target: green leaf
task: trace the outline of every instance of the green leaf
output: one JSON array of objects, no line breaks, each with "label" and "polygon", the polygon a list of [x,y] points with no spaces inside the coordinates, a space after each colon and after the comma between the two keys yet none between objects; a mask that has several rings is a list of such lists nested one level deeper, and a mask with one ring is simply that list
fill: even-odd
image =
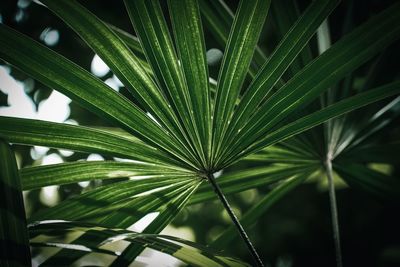
[{"label": "green leaf", "polygon": [[[139,38],[111,24],[107,24],[109,28],[113,30],[116,35],[127,45],[138,58],[142,59],[144,60],[140,63],[145,67],[143,64],[148,64],[145,60],[145,55],[140,42]],[[149,65],[146,67],[150,69]]]},{"label": "green leaf", "polygon": [[175,52],[171,38],[168,31],[168,27],[163,15],[162,9],[158,1],[124,1],[131,19],[138,34],[147,58],[155,74],[156,80],[167,96],[175,111],[182,121],[189,139],[188,144],[194,144],[193,154],[196,154],[196,158],[200,158],[203,166],[205,165],[205,159],[204,152],[202,148],[202,141],[197,130],[199,126],[194,119],[194,113],[192,105],[190,101],[189,90],[185,83],[183,74],[179,66],[179,62]]},{"label": "green leaf", "polygon": [[[180,149],[173,149],[179,154],[183,154],[195,161],[195,159],[188,147],[188,145],[183,138],[184,134],[178,119],[171,108],[169,103],[162,93],[156,85],[152,78],[144,69],[137,58],[120,38],[102,21],[84,7],[74,0],[63,0],[55,2],[47,0],[41,1],[52,11],[67,23],[73,30],[77,32],[88,45],[98,54],[130,92],[134,95],[135,99],[151,113],[161,125],[165,126],[175,138],[175,146]],[[171,139],[169,136],[164,142]],[[138,125],[144,126],[143,123]]]},{"label": "green leaf", "polygon": [[241,1],[239,5],[224,54],[223,61],[219,75],[218,80],[213,119],[213,156],[217,155],[220,148],[222,139],[229,124],[236,101],[243,83],[260,34],[268,12],[270,0],[252,0],[250,1]]},{"label": "green leaf", "polygon": [[396,177],[394,177],[378,172],[360,164],[350,164],[348,163],[344,165],[334,164],[334,168],[343,179],[352,186],[359,188],[365,191],[380,197],[397,201],[400,201],[400,180]]},{"label": "green leaf", "polygon": [[[271,3],[271,10],[273,17],[277,30],[280,34],[281,37],[285,37],[285,35],[289,32],[291,28],[296,22],[301,15],[298,5],[298,2],[295,0],[281,0],[279,1],[275,1]],[[306,45],[302,50],[294,61],[290,65],[288,71],[291,77],[292,77],[311,61],[313,57],[310,45]]]},{"label": "green leaf", "polygon": [[234,155],[242,151],[252,143],[258,139],[263,137],[271,128],[294,111],[305,106],[315,99],[318,95],[382,50],[387,46],[400,37],[400,18],[398,15],[400,11],[400,4],[395,4],[359,27],[343,38],[335,44],[318,58],[308,65],[284,86],[267,100],[254,114],[247,122],[246,126],[242,127],[231,139],[231,143],[225,145],[230,148],[226,154]]},{"label": "green leaf", "polygon": [[152,69],[151,68],[146,60],[145,56],[142,49],[139,39],[135,36],[132,35],[113,25],[109,24],[108,23],[108,27],[113,30],[114,33],[130,48],[137,58],[140,64],[149,75],[153,75]]},{"label": "green leaf", "polygon": [[205,164],[206,169],[209,169],[209,157],[211,149],[211,110],[208,68],[207,64],[203,31],[198,4],[196,0],[187,0],[183,1],[175,0],[168,1],[170,14],[180,62],[188,90],[193,110],[189,111],[193,113],[195,124],[200,136],[200,141],[202,145],[201,149],[204,153],[207,161]]},{"label": "green leaf", "polygon": [[4,140],[0,139],[0,201],[1,205],[0,210],[0,265],[5,267],[22,266],[31,266],[31,258],[29,244],[29,239],[26,222],[24,204],[17,164],[14,154],[9,145]]},{"label": "green leaf", "polygon": [[340,164],[347,162],[360,163],[366,162],[381,163],[390,163],[395,164],[400,162],[398,156],[400,153],[400,143],[391,143],[387,144],[379,144],[369,145],[357,146],[351,149],[345,151],[336,158],[335,162],[337,162]]},{"label": "green leaf", "polygon": [[[167,194],[176,195],[188,188],[193,180],[192,176],[182,177],[174,177],[168,176],[163,178],[152,178],[124,181],[100,187],[64,201],[54,207],[41,211],[33,215],[29,219],[30,222],[38,221],[48,219],[59,219],[71,221],[81,221],[97,223],[104,225],[113,226],[112,223],[116,223],[121,227],[128,227],[137,220],[149,212],[148,207],[157,208],[165,202],[158,197],[156,193],[152,194],[145,193],[155,189],[160,195]],[[114,221],[109,224],[106,219],[112,215],[113,212],[124,214],[123,221]],[[140,210],[147,211],[143,214]],[[139,197],[142,193],[143,197]],[[141,203],[141,207],[138,203]]]},{"label": "green leaf", "polygon": [[[321,148],[321,144],[322,140],[318,140],[319,136],[316,134],[320,133],[316,131],[315,132],[311,131],[304,132],[300,135],[295,136],[286,140],[278,145],[286,149],[303,156],[299,157],[306,159],[318,159],[320,162],[320,156],[319,149]],[[266,151],[270,147],[265,147]],[[315,130],[319,130],[318,128],[314,128]]]},{"label": "green leaf", "polygon": [[378,137],[386,132],[384,130],[390,127],[400,115],[400,110],[396,109],[400,103],[400,96],[399,96],[382,106],[377,106],[381,103],[376,103],[371,111],[367,110],[366,112],[368,112],[362,120],[358,119],[362,111],[353,114],[349,114],[350,117],[344,122],[342,127],[346,129],[340,139],[337,145],[334,156],[344,150],[350,150],[362,146],[363,143],[368,143],[368,140],[375,138],[380,138]]},{"label": "green leaf", "polygon": [[328,120],[339,116],[356,109],[390,96],[392,96],[400,93],[400,82],[394,82],[375,89],[364,92],[338,102],[316,112],[310,114],[284,126],[273,132],[267,135],[244,151],[235,157],[237,159],[255,152],[265,147],[282,141],[299,133],[303,132]]},{"label": "green leaf", "polygon": [[0,122],[2,126],[0,129],[0,136],[12,143],[45,146],[56,148],[73,150],[90,153],[94,153],[150,162],[165,165],[171,164],[179,166],[183,163],[173,159],[165,153],[149,146],[138,140],[129,139],[103,131],[87,127],[56,123],[36,120],[2,117],[0,115]]},{"label": "green leaf", "polygon": [[[188,201],[192,195],[197,189],[201,182],[196,182],[195,186],[191,187],[188,191],[183,192],[180,196],[170,200],[159,209],[159,215],[144,229],[142,233],[157,234],[161,232],[167,225],[171,223],[176,216],[186,205]],[[115,260],[111,266],[121,266],[125,265],[128,266],[146,247],[146,246],[134,244],[131,244],[124,250],[120,257]]]},{"label": "green leaf", "polygon": [[31,167],[21,168],[20,173],[23,190],[28,190],[37,189],[45,186],[66,184],[99,179],[109,179],[134,177],[149,177],[162,179],[166,177],[177,177],[190,175],[191,173],[186,171],[178,170],[174,168],[151,163],[131,162],[101,161],[92,161],[88,162],[74,162]]},{"label": "green leaf", "polygon": [[[309,174],[305,174],[301,175],[296,175],[284,181],[272,190],[264,197],[260,200],[249,210],[243,215],[240,221],[243,227],[250,227],[267,211],[278,201],[302,183],[308,178]],[[226,229],[212,242],[211,247],[221,249],[225,247],[237,237],[236,229],[231,225]]]},{"label": "green leaf", "polygon": [[174,152],[179,145],[171,139],[167,132],[151,119],[141,110],[120,94],[80,67],[44,46],[2,24],[0,26],[0,57],[21,69],[28,74],[49,87],[57,90],[66,95],[87,109],[132,133],[149,143],[175,154],[180,154],[180,152]]},{"label": "green leaf", "polygon": [[[39,221],[45,219],[58,219],[79,221],[95,223],[101,226],[126,228],[138,221],[146,215],[153,212],[160,212],[157,217],[145,230],[149,227],[154,231],[161,231],[175,216],[184,206],[192,193],[199,185],[200,181],[191,176],[177,178],[172,176],[162,178],[158,177],[138,180],[128,181],[98,188],[71,199],[65,201],[54,207],[37,214],[31,221]],[[66,265],[71,264],[83,255],[82,253],[73,253],[66,251],[61,251],[46,261],[46,265],[55,266],[61,257]],[[95,239],[90,234],[79,237],[73,243],[98,244],[105,239]],[[134,247],[133,253],[141,251],[141,247]],[[128,248],[128,252],[132,252],[132,248]],[[133,256],[130,253],[126,257]]]},{"label": "green leaf", "polygon": [[265,163],[284,163],[289,164],[287,163],[302,164],[319,164],[319,159],[310,155],[303,151],[297,151],[291,148],[290,149],[281,145],[282,146],[275,145],[277,146],[270,146],[265,148],[257,153],[249,155],[242,160],[247,161]]},{"label": "green leaf", "polygon": [[[257,167],[241,170],[229,172],[216,179],[219,185],[222,189],[225,195],[237,193],[249,189],[272,184],[297,174],[308,172],[315,170],[318,166],[314,164],[279,164],[262,167]],[[212,187],[208,184],[202,184],[191,199],[189,204],[194,204],[210,200],[216,199],[217,197],[213,191]]]},{"label": "green leaf", "polygon": [[205,24],[219,44],[223,47],[225,47],[229,37],[229,31],[232,26],[234,19],[234,14],[228,6],[224,1],[199,0],[199,6],[202,14],[202,18]]},{"label": "green leaf", "polygon": [[268,98],[273,87],[306,45],[324,19],[329,15],[336,6],[339,1],[333,0],[313,1],[307,9],[285,36],[273,53],[262,67],[243,96],[233,116],[227,132],[230,133],[225,137],[226,142],[231,140],[241,130],[263,100]]},{"label": "green leaf", "polygon": [[[216,40],[222,47],[226,47],[228,40],[229,36],[229,32],[233,24],[234,19],[234,15],[226,3],[222,0],[217,1],[211,0],[199,0],[199,4],[202,15],[204,22],[208,29]],[[266,56],[260,47],[256,46],[253,58],[252,63],[249,67],[248,72],[253,79],[257,72],[259,67],[265,62]]]},{"label": "green leaf", "polygon": [[35,238],[31,244],[36,247],[52,247],[65,248],[71,250],[79,250],[85,253],[91,252],[102,253],[108,255],[119,255],[121,251],[115,251],[102,249],[95,245],[77,244],[81,246],[76,246],[58,242],[46,241],[46,236],[52,237],[57,236],[61,237],[70,234],[79,234],[91,232],[93,236],[106,240],[100,245],[102,246],[122,240],[142,245],[170,255],[192,266],[197,266],[201,267],[206,266],[214,267],[229,266],[235,267],[244,266],[251,266],[243,262],[220,254],[208,248],[192,242],[169,236],[138,233],[126,230],[111,228],[101,228],[93,225],[73,222],[48,222],[44,221],[30,227],[30,232],[33,236],[42,238]]},{"label": "green leaf", "polygon": [[[135,96],[140,103],[153,112],[158,115],[162,111],[168,113],[167,104],[152,80],[146,73],[138,62],[137,58],[131,52],[125,43],[103,22],[88,10],[76,1],[58,1],[56,2],[45,0],[43,2],[48,8],[62,19],[67,24],[82,37],[82,38],[103,60],[117,76],[121,81]],[[160,111],[152,110],[158,107]],[[162,106],[165,110],[161,109]]]}]

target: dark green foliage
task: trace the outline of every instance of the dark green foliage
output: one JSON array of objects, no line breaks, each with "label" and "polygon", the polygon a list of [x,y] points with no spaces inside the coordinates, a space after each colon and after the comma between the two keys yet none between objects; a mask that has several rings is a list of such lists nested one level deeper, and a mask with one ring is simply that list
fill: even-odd
[{"label": "dark green foliage", "polygon": [[[341,34],[330,33],[328,17],[340,3],[333,0],[312,1],[304,5],[293,1],[241,0],[234,13],[223,1],[193,0],[171,0],[165,1],[125,0],[124,4],[137,37],[97,17],[82,3],[72,0],[41,0],[43,4],[64,22],[104,61],[123,84],[124,90],[118,93],[98,78],[65,57],[5,24],[0,24],[0,58],[46,86],[65,94],[81,107],[97,115],[106,127],[78,126],[22,118],[0,117],[0,148],[2,212],[1,220],[2,260],[18,260],[22,266],[30,265],[27,232],[29,228],[32,247],[61,247],[54,255],[43,258],[42,266],[70,265],[91,252],[112,256],[110,266],[128,266],[147,247],[164,252],[194,266],[247,266],[247,264],[190,242],[158,234],[186,207],[219,198],[242,235],[254,257],[258,257],[244,229],[252,227],[280,200],[306,181],[314,181],[318,176],[328,180],[333,229],[338,267],[342,264],[339,231],[340,213],[336,206],[335,186],[339,181],[397,204],[400,194],[400,180],[391,172],[383,173],[373,168],[373,164],[398,164],[398,137],[385,138],[398,119],[400,83],[396,78],[398,69],[391,72],[388,79],[381,81],[380,69],[388,68],[385,58],[394,51],[396,42],[400,37],[400,3],[394,4],[355,27],[352,21],[353,2],[349,4]],[[92,162],[75,161],[47,166],[31,166],[18,169],[8,143],[41,146],[103,155],[107,160]],[[33,214],[26,224],[21,190],[33,190],[52,185],[66,185],[86,181],[97,182],[100,178],[104,183]],[[225,196],[253,189],[264,191],[269,192],[244,213],[239,223]],[[238,236],[233,225],[223,231],[209,246],[229,251],[229,245]],[[214,67],[208,66],[206,54],[209,42],[214,42],[224,49],[221,64]],[[269,54],[259,41],[273,22],[277,46]],[[140,234],[126,229],[150,214],[158,214]],[[127,247],[110,249],[106,246],[118,240],[128,241]],[[23,256],[16,258],[12,248],[18,248]],[[69,240],[62,237],[80,233],[79,237]],[[339,36],[332,45],[329,36]],[[217,171],[223,171],[222,177],[214,178]],[[118,162],[114,157],[131,161]]]}]

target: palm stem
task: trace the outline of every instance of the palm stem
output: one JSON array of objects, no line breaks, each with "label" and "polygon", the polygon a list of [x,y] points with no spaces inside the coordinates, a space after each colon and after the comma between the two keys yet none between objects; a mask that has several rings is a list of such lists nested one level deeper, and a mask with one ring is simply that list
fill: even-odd
[{"label": "palm stem", "polygon": [[333,232],[333,236],[335,245],[335,249],[336,257],[337,267],[341,267],[343,266],[342,262],[342,258],[340,240],[340,234],[339,227],[338,214],[336,201],[335,188],[333,179],[333,175],[331,158],[328,156],[325,164],[326,166],[326,170],[328,182],[329,194],[330,201],[331,215]]},{"label": "palm stem", "polygon": [[263,267],[264,265],[262,261],[254,247],[247,234],[236,216],[233,211],[225,196],[217,183],[213,174],[209,174],[207,177],[211,184],[214,190],[218,196],[223,205],[237,229],[238,230],[241,237],[244,241],[248,248],[257,266]]}]

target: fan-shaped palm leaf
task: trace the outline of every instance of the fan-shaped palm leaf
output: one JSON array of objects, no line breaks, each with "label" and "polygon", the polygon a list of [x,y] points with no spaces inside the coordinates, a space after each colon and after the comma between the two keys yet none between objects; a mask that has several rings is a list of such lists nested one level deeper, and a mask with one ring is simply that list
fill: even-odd
[{"label": "fan-shaped palm leaf", "polygon": [[[264,265],[223,195],[284,180],[243,218],[244,226],[248,225],[274,202],[321,167],[312,147],[292,149],[293,135],[303,133],[303,141],[310,137],[305,131],[348,112],[399,93],[399,82],[391,82],[355,95],[352,90],[337,99],[331,98],[316,109],[315,104],[321,94],[334,91],[334,86],[349,74],[381,52],[400,37],[400,4],[393,5],[355,29],[310,62],[311,56],[303,50],[320,25],[337,5],[337,1],[329,0],[313,1],[296,21],[284,21],[279,28],[287,31],[278,46],[267,58],[257,45],[271,2],[263,0],[241,1],[234,15],[223,2],[184,0],[168,0],[168,11],[172,24],[171,34],[159,1],[126,0],[125,4],[138,38],[102,21],[75,0],[41,0],[44,4],[78,34],[94,52],[98,54],[131,94],[136,104],[69,60],[7,26],[0,24],[0,58],[20,69],[47,86],[61,92],[83,107],[114,125],[115,129],[78,126],[15,118],[0,117],[0,137],[11,143],[68,149],[88,153],[96,153],[133,160],[129,162],[80,162],[24,168],[20,171],[22,188],[27,190],[49,185],[58,185],[96,179],[131,178],[99,187],[64,201],[58,205],[33,215],[28,221],[59,220],[87,223],[81,230],[82,234],[68,245],[57,242],[38,243],[35,238],[38,234],[73,230],[74,224],[40,224],[30,228],[32,244],[64,248],[44,261],[42,265],[71,264],[88,252],[117,255],[111,266],[128,266],[146,246],[165,251],[193,265],[206,266],[236,266],[242,263],[208,253],[203,255],[189,250],[194,259],[188,259],[187,250],[176,244],[186,242],[157,235],[187,203],[198,203],[218,196],[249,248],[257,265]],[[226,45],[215,91],[210,84],[201,16],[219,42]],[[375,192],[390,188],[391,178],[384,178],[360,164],[338,167],[337,171],[355,184],[361,184]],[[338,153],[345,155],[346,148],[361,149],[360,145],[369,135],[346,134],[342,129],[337,140],[332,137],[345,120],[337,119],[329,128],[329,146],[327,167]],[[285,165],[276,164],[228,173],[216,180],[213,174],[243,159],[273,162],[284,161]],[[123,231],[150,213],[157,213],[156,217],[140,234]],[[133,242],[118,255],[101,247],[119,237]],[[388,107],[361,127],[367,127],[378,122]],[[215,243],[222,245],[232,230],[228,229]],[[284,84],[282,77],[289,69],[290,79]],[[13,241],[27,243],[18,237],[12,237]],[[286,139],[286,144],[269,147]],[[276,5],[274,15],[283,11]],[[246,79],[251,79],[250,86],[244,86]],[[12,166],[12,162],[4,161],[5,166]]]}]

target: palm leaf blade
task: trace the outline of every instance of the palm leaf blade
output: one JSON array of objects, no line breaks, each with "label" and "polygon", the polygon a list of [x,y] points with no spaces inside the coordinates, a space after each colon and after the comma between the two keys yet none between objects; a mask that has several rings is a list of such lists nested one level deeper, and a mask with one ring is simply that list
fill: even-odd
[{"label": "palm leaf blade", "polygon": [[24,205],[20,181],[15,157],[9,145],[4,140],[0,139],[0,158],[2,159],[0,162],[0,195],[1,199],[0,218],[0,265],[5,267],[20,266],[31,266],[31,258],[29,244],[29,237],[27,231]]},{"label": "palm leaf blade", "polygon": [[[89,45],[104,61],[139,102],[162,125],[175,137],[175,147],[179,147],[178,151],[188,157],[192,156],[189,149],[184,144],[182,137],[182,128],[174,112],[170,107],[169,103],[157,86],[154,81],[144,69],[137,58],[120,38],[102,21],[84,7],[74,0],[70,1],[60,1],[56,2],[44,0],[43,3],[52,11],[62,19],[86,41]],[[167,137],[164,141],[171,139],[171,137]],[[159,140],[161,144],[163,141]]]},{"label": "palm leaf blade", "polygon": [[[229,31],[233,23],[234,19],[234,15],[233,13],[225,2],[221,0],[220,1],[204,0],[199,0],[199,4],[203,19],[205,24],[218,43],[223,47],[225,47],[228,41],[229,35]],[[252,63],[249,67],[248,71],[249,75],[253,78],[256,74],[259,67],[266,61],[266,56],[261,48],[257,46],[252,60]]]},{"label": "palm leaf blade", "polygon": [[26,144],[31,145],[47,146],[62,149],[66,149],[90,153],[97,153],[119,157],[150,162],[157,162],[161,164],[181,164],[179,161],[174,160],[162,151],[153,148],[139,141],[135,141],[113,134],[100,130],[82,126],[77,126],[36,120],[13,118],[0,116],[0,121],[2,125],[0,129],[0,136],[12,143]]},{"label": "palm leaf blade", "polygon": [[[30,227],[30,232],[33,236],[46,235],[61,235],[73,232],[77,232],[82,233],[91,232],[100,239],[105,240],[104,245],[120,240],[125,240],[152,248],[163,252],[194,266],[226,267],[229,266],[235,267],[244,266],[249,266],[248,264],[232,258],[224,256],[198,244],[192,242],[169,236],[149,234],[143,234],[116,228],[107,228],[93,227],[93,225],[73,222],[61,222],[57,223],[45,221],[41,223]],[[49,242],[34,242],[33,246],[42,246],[66,248],[70,250],[80,250],[84,252],[93,251],[101,253],[105,253],[111,255],[118,255],[117,251],[102,250],[95,246],[69,246],[68,244]]]},{"label": "palm leaf blade", "polygon": [[[177,178],[173,177],[165,177],[160,180],[159,177],[155,177],[150,184],[149,179],[143,179],[135,181],[128,181],[100,188],[93,190],[74,199],[68,200],[51,209],[45,211],[31,219],[33,221],[41,220],[41,218],[61,218],[67,220],[83,221],[109,227],[127,228],[142,218],[147,214],[158,212],[157,218],[150,223],[144,230],[145,231],[149,226],[155,230],[161,231],[175,216],[184,206],[188,198],[199,184],[199,182],[188,177]],[[63,250],[47,260],[46,264],[55,266],[61,257],[64,262],[71,264],[85,254],[79,252],[73,253]],[[98,244],[104,241],[104,239],[95,239],[90,235],[84,235],[75,240],[74,243],[93,244]],[[133,261],[137,254],[123,253],[124,257],[117,261],[121,265],[131,256]],[[134,246],[133,252],[141,253],[141,247]],[[132,248],[128,247],[126,252],[132,252]],[[157,192],[148,193],[155,190]],[[66,213],[65,210],[71,211]]]},{"label": "palm leaf blade", "polygon": [[87,109],[121,127],[158,147],[161,146],[166,150],[173,151],[172,147],[176,147],[170,139],[166,132],[161,128],[141,110],[124,97],[109,87],[89,73],[65,58],[25,36],[1,24],[0,27],[0,40],[2,44],[0,47],[0,57],[11,63],[16,65],[25,72],[46,85],[57,90],[66,95]]},{"label": "palm leaf blade", "polygon": [[393,25],[400,25],[398,13],[400,9],[400,5],[396,4],[371,19],[339,41],[300,72],[290,81],[283,87],[269,98],[258,110],[247,123],[240,132],[235,133],[233,138],[235,145],[226,145],[231,148],[229,153],[241,151],[247,146],[263,135],[285,117],[295,110],[308,104],[331,85],[343,78],[349,72],[355,69],[370,58],[379,52],[385,47],[400,37],[400,27],[393,27]]},{"label": "palm leaf blade", "polygon": [[[230,172],[224,174],[216,180],[226,195],[237,193],[249,189],[276,183],[285,179],[298,173],[310,172],[316,169],[315,163],[313,164],[309,164],[289,165],[285,164],[273,166],[248,168],[248,169]],[[218,198],[217,197],[208,184],[202,184],[190,200],[190,204],[195,204],[211,200]]]},{"label": "palm leaf blade", "polygon": [[138,163],[127,162],[105,161],[93,161],[91,162],[74,162],[22,168],[20,174],[22,182],[22,186],[24,190],[30,190],[52,185],[57,185],[81,182],[82,181],[89,181],[97,179],[109,179],[135,177],[157,177],[162,178],[170,176],[176,177],[183,176],[187,176],[190,172],[183,172],[173,168],[163,167],[159,165],[137,162]]},{"label": "palm leaf blade", "polygon": [[213,119],[213,144],[215,151],[213,152],[214,156],[218,154],[218,151],[221,145],[221,139],[225,133],[226,128],[229,124],[234,107],[253,55],[255,48],[269,9],[270,1],[263,0],[261,1],[256,0],[252,1],[241,1],[233,24],[224,54],[223,61],[219,75],[215,103]]},{"label": "palm leaf blade", "polygon": [[[195,183],[195,185],[187,190],[177,197],[168,202],[160,211],[159,215],[144,229],[142,233],[157,234],[161,232],[175,217],[186,205],[188,201],[192,195],[197,189],[200,183]],[[121,256],[116,259],[111,266],[119,266],[128,265],[146,248],[143,245],[131,244],[124,251]]]},{"label": "palm leaf blade", "polygon": [[393,200],[399,203],[400,187],[400,180],[396,177],[381,173],[377,171],[371,169],[361,164],[348,164],[345,166],[337,164],[334,168],[346,182],[355,187],[375,195],[381,198],[385,198]]},{"label": "palm leaf blade", "polygon": [[[242,98],[238,106],[232,119],[229,132],[233,134],[243,127],[254,111],[261,102],[268,97],[271,90],[275,84],[302,50],[322,22],[337,5],[337,0],[329,0],[325,1],[313,1],[307,9],[285,36],[273,53],[261,69]],[[228,135],[227,140],[231,141]]]},{"label": "palm leaf blade", "polygon": [[[193,109],[191,111],[194,117],[195,123],[199,132],[201,144],[201,149],[207,157],[211,149],[211,124],[210,115],[211,113],[209,80],[208,70],[206,60],[204,38],[200,17],[200,13],[197,1],[191,0],[184,1],[168,1],[170,10],[170,14],[179,56],[190,98]],[[205,164],[210,165],[207,161]]]},{"label": "palm leaf blade", "polygon": [[394,82],[375,89],[362,93],[338,102],[318,111],[301,118],[280,128],[280,129],[268,134],[259,141],[255,143],[241,155],[239,157],[253,153],[264,147],[280,142],[292,136],[305,131],[322,123],[328,120],[346,113],[369,104],[400,93],[400,82]]},{"label": "palm leaf blade", "polygon": [[[256,222],[259,217],[263,214],[275,203],[303,182],[304,182],[308,175],[298,175],[284,181],[270,192],[248,211],[245,213],[240,221],[244,227],[249,227]],[[231,226],[224,230],[222,234],[215,239],[212,244],[212,247],[218,248],[222,248],[226,246],[230,242],[232,242],[235,237],[235,233],[236,229]]]}]

